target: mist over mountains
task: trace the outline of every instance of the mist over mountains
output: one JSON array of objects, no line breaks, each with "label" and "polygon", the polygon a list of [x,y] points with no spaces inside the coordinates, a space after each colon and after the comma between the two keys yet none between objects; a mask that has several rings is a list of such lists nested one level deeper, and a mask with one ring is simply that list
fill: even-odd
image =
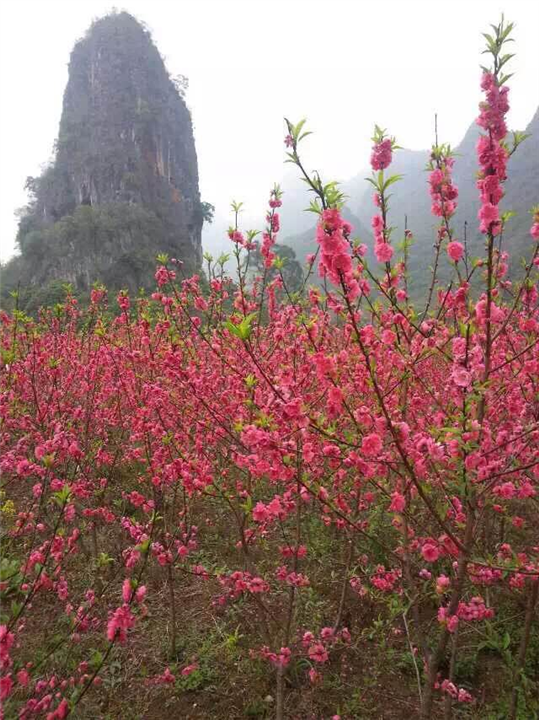
[{"label": "mist over mountains", "polygon": [[[394,227],[393,244],[402,241],[405,220],[414,237],[409,259],[410,288],[413,298],[422,297],[430,281],[430,266],[438,219],[432,216],[426,167],[431,151],[402,149],[395,152],[392,164],[386,173],[402,175],[402,179],[393,186],[389,212],[389,222]],[[510,272],[520,265],[521,258],[529,255],[532,247],[529,231],[531,222],[530,210],[539,198],[539,108],[524,131],[529,135],[508,162],[508,178],[505,184],[505,195],[501,203],[502,211],[511,210],[516,214],[508,221],[504,247],[510,252]],[[460,143],[455,149],[454,181],[459,190],[458,206],[452,225],[458,238],[463,240],[465,222],[468,248],[472,256],[481,255],[483,238],[478,231],[479,194],[475,185],[477,169],[476,144],[480,131],[474,121],[469,127]],[[281,242],[293,248],[299,260],[303,262],[307,253],[316,252],[315,219],[312,214],[303,211],[309,204],[310,196],[304,184],[299,182],[288,190],[287,183],[282,183],[285,194],[283,200]],[[370,168],[366,168],[340,185],[348,198],[344,216],[354,227],[354,236],[359,238],[370,248],[369,259],[375,262],[372,250],[373,241],[370,222],[375,210],[372,198],[372,188],[364,179],[370,175]]]},{"label": "mist over mountains", "polygon": [[[17,241],[20,252],[1,268],[2,301],[17,287],[24,288],[29,308],[61,296],[63,282],[70,282],[77,292],[87,295],[96,280],[114,289],[127,288],[132,292],[152,287],[155,258],[162,251],[183,261],[185,274],[201,271],[203,250],[216,257],[233,249],[226,233],[232,218],[218,207],[213,224],[205,223],[208,205],[200,197],[198,163],[190,112],[185,102],[180,76],[170,76],[148,30],[127,12],[113,13],[95,22],[73,48],[53,162],[37,177],[27,177],[28,205],[20,211]],[[414,300],[423,296],[430,281],[429,267],[438,221],[431,215],[426,168],[430,150],[397,150],[388,173],[403,176],[393,188],[389,212],[395,246],[403,239],[405,220],[415,239],[409,255],[409,289]],[[530,251],[530,209],[539,199],[539,109],[524,130],[529,136],[510,159],[502,209],[516,213],[507,224],[505,247],[510,253],[510,273]],[[477,167],[475,148],[480,129],[472,122],[455,151],[454,180],[459,190],[458,208],[452,224],[458,239],[464,240],[464,226],[471,256],[481,255],[484,240],[478,232],[478,192],[475,186]],[[291,248],[301,264],[317,247],[315,236],[316,216],[306,211],[312,195],[294,167],[288,166],[280,184],[284,192],[278,242]],[[372,250],[371,218],[374,213],[371,185],[365,181],[371,170],[367,167],[340,184],[348,199],[342,215],[353,225],[355,236]],[[263,229],[265,198],[260,198],[260,214],[245,211],[240,218],[242,229]],[[309,169],[308,142],[305,147],[305,163]],[[332,180],[321,167],[323,182]],[[228,262],[227,271],[234,274],[234,262]],[[450,267],[442,263],[441,279]]]}]

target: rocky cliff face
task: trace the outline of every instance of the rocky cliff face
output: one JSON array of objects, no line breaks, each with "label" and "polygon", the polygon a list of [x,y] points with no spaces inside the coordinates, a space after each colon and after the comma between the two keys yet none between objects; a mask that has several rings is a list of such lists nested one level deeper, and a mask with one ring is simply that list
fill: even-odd
[{"label": "rocky cliff face", "polygon": [[18,238],[22,254],[16,263],[22,283],[41,285],[52,280],[68,281],[84,292],[95,279],[114,287],[127,287],[133,290],[151,283],[155,254],[164,252],[183,260],[187,274],[201,265],[201,231],[203,216],[199,192],[197,161],[190,114],[175,82],[169,77],[161,57],[148,32],[128,13],[113,14],[96,21],[72,51],[54,162],[39,178],[29,178],[30,203],[21,219]]}]

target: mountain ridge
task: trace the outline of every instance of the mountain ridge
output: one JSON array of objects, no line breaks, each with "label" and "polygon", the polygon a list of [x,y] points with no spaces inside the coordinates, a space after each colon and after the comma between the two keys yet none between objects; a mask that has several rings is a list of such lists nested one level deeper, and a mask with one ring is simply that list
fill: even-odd
[{"label": "mountain ridge", "polygon": [[68,281],[79,291],[87,293],[95,280],[114,288],[126,287],[134,293],[141,287],[151,287],[156,253],[165,252],[183,261],[188,274],[199,269],[202,261],[201,234],[204,212],[198,185],[198,167],[191,117],[183,97],[181,84],[171,78],[148,30],[130,14],[121,11],[96,20],[72,50],[53,161],[39,177],[26,180],[30,199],[20,218],[17,240],[21,253],[4,267],[3,279],[39,290],[51,282]]}]

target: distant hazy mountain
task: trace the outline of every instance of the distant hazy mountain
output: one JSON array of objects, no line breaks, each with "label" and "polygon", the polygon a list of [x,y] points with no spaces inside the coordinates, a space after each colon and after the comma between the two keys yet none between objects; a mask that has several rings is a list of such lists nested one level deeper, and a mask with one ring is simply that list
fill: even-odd
[{"label": "distant hazy mountain", "polygon": [[[406,149],[395,152],[390,173],[403,175],[402,181],[393,186],[389,214],[390,224],[395,228],[394,243],[400,242],[403,235],[405,217],[415,240],[410,252],[409,266],[411,295],[417,299],[423,296],[430,281],[430,272],[437,219],[432,216],[430,210],[431,204],[428,187],[428,174],[426,167],[429,157],[429,150],[412,151]],[[507,225],[504,247],[511,253],[511,269],[518,267],[521,257],[529,256],[533,245],[529,232],[531,221],[529,210],[539,202],[539,108],[525,131],[530,135],[509,160],[509,177],[505,185],[506,194],[501,203],[502,210],[513,210],[516,214]],[[454,179],[459,191],[458,208],[452,224],[457,236],[462,239],[466,221],[468,246],[472,255],[480,255],[483,248],[483,237],[479,234],[477,215],[479,207],[478,194],[475,184],[478,166],[475,147],[481,130],[473,122],[455,151]],[[373,243],[370,221],[374,211],[371,186],[364,179],[370,175],[370,169],[365,169],[341,186],[349,198],[347,218],[354,226],[354,234],[371,247]],[[309,228],[281,240],[296,251],[297,258],[302,260],[307,253],[316,250],[314,222],[310,214],[304,213],[311,222]],[[305,187],[302,196],[302,207],[307,207],[309,200]]]}]

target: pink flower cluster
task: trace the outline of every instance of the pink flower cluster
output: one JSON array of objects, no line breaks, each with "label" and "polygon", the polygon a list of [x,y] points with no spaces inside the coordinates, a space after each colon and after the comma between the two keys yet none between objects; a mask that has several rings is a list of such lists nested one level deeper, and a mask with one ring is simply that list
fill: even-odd
[{"label": "pink flower cluster", "polygon": [[440,157],[437,159],[436,166],[431,172],[429,176],[430,193],[432,202],[431,209],[432,214],[438,217],[449,219],[455,212],[457,205],[458,190],[452,181],[451,173],[454,163],[454,159],[448,154],[441,153]]},{"label": "pink flower cluster", "polygon": [[[386,210],[383,186],[380,182],[372,180],[376,190],[374,197],[374,204],[381,209],[382,213],[373,217],[371,223],[375,239],[375,245],[374,250],[378,262],[389,263],[393,255],[393,249],[389,242],[389,233],[387,230],[385,220],[385,210]],[[381,172],[391,164],[394,144],[394,140],[386,137],[384,131],[375,126],[375,134],[373,138],[374,143],[371,156],[371,166],[373,170]]]},{"label": "pink flower cluster", "polygon": [[363,584],[360,578],[356,576],[351,577],[349,582],[350,586],[354,592],[360,597],[365,597],[367,594],[367,588]]},{"label": "pink flower cluster", "polygon": [[359,284],[354,277],[353,270],[352,258],[349,252],[349,245],[347,241],[352,230],[352,226],[342,219],[338,209],[326,209],[322,213],[317,229],[316,238],[321,248],[321,254],[319,268],[319,273],[321,277],[327,276],[334,285],[340,286],[342,282],[345,286],[348,298],[352,301],[359,296],[360,292]]},{"label": "pink flower cluster", "polygon": [[442,606],[438,610],[437,619],[441,624],[445,624],[449,633],[454,633],[458,626],[459,621],[459,617],[457,614],[453,615],[448,615],[447,608]]},{"label": "pink flower cluster", "polygon": [[472,377],[469,371],[464,367],[456,364],[451,374],[451,377],[455,385],[460,388],[468,388],[472,383]]},{"label": "pink flower cluster", "polygon": [[291,657],[291,652],[290,648],[286,647],[281,647],[280,651],[276,653],[271,651],[267,646],[263,646],[259,651],[259,655],[270,662],[276,667],[284,668],[289,664]]},{"label": "pink flower cluster", "polygon": [[140,586],[134,590],[132,586],[131,581],[128,577],[124,581],[122,588],[122,598],[125,603],[129,603],[133,599],[138,604],[142,603],[145,598],[147,589],[145,585]]},{"label": "pink flower cluster", "polygon": [[277,579],[293,587],[308,587],[310,584],[308,577],[303,574],[294,571],[290,572],[287,567],[283,565],[278,567],[275,573]]},{"label": "pink flower cluster", "polygon": [[457,611],[458,617],[466,621],[479,621],[493,618],[495,613],[494,608],[487,608],[483,599],[480,595],[475,597],[472,597],[469,603],[460,602]]},{"label": "pink flower cluster", "polygon": [[3,676],[0,680],[0,701],[4,701],[11,695],[13,687],[13,681],[11,675],[12,674],[8,674]]},{"label": "pink flower cluster", "polygon": [[370,161],[372,169],[375,171],[384,170],[392,163],[392,141],[388,138],[384,138],[373,145]]},{"label": "pink flower cluster", "polygon": [[388,570],[382,565],[378,565],[373,575],[370,579],[372,585],[379,590],[383,592],[389,592],[393,591],[400,580],[403,572],[399,569]]},{"label": "pink flower cluster", "polygon": [[472,582],[476,585],[481,585],[490,586],[500,582],[503,580],[503,574],[502,570],[478,566],[471,565],[469,569],[469,575]]},{"label": "pink flower cluster", "polygon": [[107,639],[111,642],[117,641],[121,644],[125,643],[127,639],[127,630],[131,629],[135,623],[135,618],[127,604],[125,604],[116,609],[109,619],[107,626]]},{"label": "pink flower cluster", "polygon": [[238,230],[230,229],[228,233],[230,240],[235,243],[239,245],[243,245],[245,242],[245,238],[243,234],[239,231]]},{"label": "pink flower cluster", "polygon": [[106,291],[104,289],[94,288],[91,292],[90,297],[91,303],[95,305],[99,303],[106,295]]},{"label": "pink flower cluster", "polygon": [[447,591],[451,583],[450,578],[442,574],[436,580],[436,594],[443,595]]},{"label": "pink flower cluster", "polygon": [[329,660],[328,648],[335,644],[339,640],[347,645],[351,640],[351,636],[348,628],[343,628],[338,634],[332,627],[324,627],[320,632],[319,638],[316,638],[312,632],[308,631],[303,634],[302,640],[302,644],[307,651],[308,658],[314,662],[322,664]]},{"label": "pink flower cluster", "polygon": [[260,577],[254,577],[248,572],[236,571],[220,578],[220,583],[227,590],[227,594],[220,599],[220,604],[224,604],[228,600],[236,599],[246,592],[253,594],[268,592],[270,588],[267,582]]},{"label": "pink flower cluster", "polygon": [[452,261],[457,262],[463,257],[464,253],[464,246],[459,242],[453,240],[448,243],[447,248],[447,253],[449,257]]},{"label": "pink flower cluster", "polygon": [[390,511],[400,513],[404,510],[406,506],[406,502],[405,498],[402,494],[397,491],[395,491],[391,496],[392,501],[389,507]]},{"label": "pink flower cluster", "polygon": [[442,219],[438,231],[438,237],[440,241],[445,237],[449,239],[447,250],[449,258],[454,262],[458,262],[464,254],[464,248],[462,244],[453,238],[449,222],[450,218],[454,215],[457,206],[458,190],[452,179],[452,171],[454,164],[454,159],[451,155],[450,148],[446,145],[433,149],[431,154],[429,182],[431,199],[431,211],[433,215]]},{"label": "pink flower cluster", "polygon": [[8,631],[8,627],[5,625],[0,625],[0,669],[4,670],[5,669],[11,667],[12,663],[10,656],[10,651],[16,638],[13,633]]},{"label": "pink flower cluster", "polygon": [[173,281],[176,277],[175,271],[169,270],[163,266],[159,266],[156,271],[155,276],[154,276],[157,283],[158,287],[162,287],[168,283]]},{"label": "pink flower cluster", "polygon": [[130,300],[128,296],[124,293],[122,291],[117,297],[117,301],[119,306],[122,311],[127,312],[128,309],[129,311],[130,305]]},{"label": "pink flower cluster", "polygon": [[509,109],[508,96],[508,87],[499,87],[497,79],[492,73],[485,72],[482,79],[481,86],[486,94],[486,101],[480,103],[480,115],[477,120],[477,124],[488,132],[487,136],[482,134],[477,144],[477,155],[481,167],[477,186],[480,192],[481,206],[478,215],[480,222],[480,229],[483,234],[490,233],[495,236],[501,231],[501,222],[498,205],[503,195],[502,183],[506,178],[506,169],[508,157],[508,150],[501,144],[507,133],[505,116]]},{"label": "pink flower cluster", "polygon": [[365,436],[362,440],[361,449],[363,454],[368,457],[373,457],[377,456],[381,452],[383,445],[382,440],[379,434],[375,433],[370,434]]},{"label": "pink flower cluster", "polygon": [[[262,240],[261,253],[264,258],[264,265],[267,269],[271,267],[275,256],[271,249],[275,243],[275,238],[272,232],[264,232],[262,235]],[[278,218],[278,214],[274,216]]]},{"label": "pink flower cluster", "polygon": [[276,255],[272,252],[272,248],[275,244],[276,240],[276,236],[280,229],[280,219],[279,215],[275,210],[283,204],[280,198],[280,191],[277,187],[271,191],[270,196],[269,205],[270,209],[266,217],[266,221],[267,225],[266,230],[262,235],[263,242],[261,248],[261,253],[264,259],[264,267],[270,268]]},{"label": "pink flower cluster", "polygon": [[148,683],[154,685],[162,685],[173,684],[176,679],[175,675],[171,672],[168,666],[163,673],[152,678]]},{"label": "pink flower cluster", "polygon": [[375,241],[375,245],[374,250],[376,257],[379,262],[389,262],[393,256],[394,250],[387,240],[385,233],[385,226],[384,221],[381,215],[374,215],[371,221],[371,227],[372,225]]},{"label": "pink flower cluster", "polygon": [[[34,687],[34,692],[42,696],[39,700],[34,697],[30,698],[18,714],[19,720],[27,720],[30,716],[39,717],[44,717],[48,720],[63,720],[70,714],[70,708],[66,699],[62,698],[58,689],[66,690],[69,686],[74,687],[78,680],[72,675],[69,680],[64,680],[59,683],[57,678],[53,675],[49,680],[39,680]],[[11,676],[0,679],[0,699],[6,699],[5,691],[7,687],[11,691],[13,684]],[[30,679],[27,671],[22,670],[17,673],[17,680],[20,686],[26,688]],[[89,677],[85,672],[88,668],[87,663],[83,662],[79,666],[79,671],[84,673],[78,681],[80,685],[85,683]],[[54,700],[61,699],[55,710],[51,710]],[[94,678],[94,684],[99,684],[101,678]]]},{"label": "pink flower cluster", "polygon": [[270,194],[270,198],[269,203],[270,208],[274,209],[282,206],[282,202],[279,197],[278,193],[276,189],[273,189]]},{"label": "pink flower cluster", "polygon": [[496,77],[490,72],[484,72],[481,82],[481,88],[486,94],[486,101],[480,102],[480,114],[477,120],[477,124],[489,133],[495,141],[499,141],[503,140],[507,133],[507,127],[505,121],[505,116],[509,110],[508,93],[508,87],[504,86],[500,87]]},{"label": "pink flower cluster", "polygon": [[258,523],[266,522],[273,519],[282,518],[286,517],[286,509],[283,507],[281,497],[277,495],[275,495],[273,500],[266,505],[259,501],[255,506],[253,510],[253,519]]},{"label": "pink flower cluster", "polygon": [[427,542],[422,546],[421,551],[422,555],[426,562],[432,563],[437,561],[440,555],[440,551],[436,544],[432,542]]},{"label": "pink flower cluster", "polygon": [[451,696],[451,697],[459,702],[465,702],[469,703],[473,702],[473,697],[469,692],[462,688],[457,688],[454,683],[449,681],[448,679],[444,679],[440,685],[439,683],[439,688],[445,693]]},{"label": "pink flower cluster", "polygon": [[539,240],[539,207],[534,209],[533,216],[533,222],[530,230],[530,234],[534,240]]}]

